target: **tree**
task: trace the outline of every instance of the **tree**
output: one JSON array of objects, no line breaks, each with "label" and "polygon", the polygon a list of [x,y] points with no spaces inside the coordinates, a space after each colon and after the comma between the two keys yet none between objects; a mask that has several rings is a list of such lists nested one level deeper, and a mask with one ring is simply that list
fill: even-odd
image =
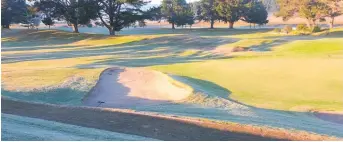
[{"label": "tree", "polygon": [[267,11],[273,11],[273,12],[277,10],[278,9],[277,2],[276,0],[258,0],[262,2],[265,7]]},{"label": "tree", "polygon": [[219,16],[220,20],[226,22],[224,23],[229,23],[229,28],[232,29],[233,29],[234,23],[238,21],[242,16],[245,6],[249,1],[250,0],[217,0],[218,3],[215,8]]},{"label": "tree", "polygon": [[54,22],[51,17],[45,17],[42,21],[45,25],[49,26],[49,30],[50,28],[50,26],[54,25]]},{"label": "tree", "polygon": [[40,0],[39,5],[39,9],[45,13],[49,12],[50,11],[49,17],[60,19],[64,19],[69,24],[73,26],[73,32],[78,33],[78,25],[82,25],[87,24],[89,23],[91,19],[96,19],[97,3],[93,0]]},{"label": "tree", "polygon": [[168,22],[172,24],[172,29],[175,29],[175,25],[178,17],[180,17],[181,16],[176,14],[180,14],[180,11],[183,11],[184,8],[187,7],[187,4],[185,0],[163,0],[161,6],[161,11],[163,15],[167,20]]},{"label": "tree", "polygon": [[343,8],[342,10],[343,4],[343,0],[324,0],[321,2],[326,3],[327,7],[326,6],[325,12],[327,16],[329,19],[329,24],[330,28],[333,28],[334,26],[335,17],[339,16],[343,14]]},{"label": "tree", "polygon": [[146,14],[147,19],[154,21],[158,21],[160,23],[163,17],[161,10],[161,6],[157,6],[159,7],[153,7],[149,8],[145,14]]},{"label": "tree", "polygon": [[38,17],[34,17],[30,19],[30,26],[33,28],[37,28],[37,30],[42,20],[41,21],[41,17],[37,16]]},{"label": "tree", "polygon": [[31,26],[31,28],[38,27],[40,24],[40,20],[41,22],[40,16],[36,13],[38,12],[38,8],[37,7],[33,5],[34,6],[30,5],[27,5],[27,7],[25,13],[24,12],[25,21],[23,21],[24,23],[28,25],[28,30]]},{"label": "tree", "polygon": [[220,20],[219,19],[218,13],[215,8],[216,8],[216,7],[215,3],[216,4],[215,0],[201,0],[200,3],[200,8],[201,10],[199,15],[199,19],[207,22],[210,22],[210,28],[213,29],[214,27],[215,20],[216,21]]},{"label": "tree", "polygon": [[11,23],[16,23],[25,22],[26,18],[25,17],[25,13],[27,9],[25,0],[1,0],[1,24],[2,28],[9,28]]},{"label": "tree", "polygon": [[[264,5],[261,1],[252,1],[252,2],[248,4],[247,9],[244,13],[243,15],[243,19],[242,20],[246,22],[251,24],[252,22],[254,25],[255,28],[255,24],[262,25],[263,25],[269,22],[267,19],[268,17],[268,13]],[[251,26],[250,27],[251,29]]]},{"label": "tree", "polygon": [[97,4],[98,8],[97,14],[103,24],[109,31],[110,35],[115,35],[115,32],[136,23],[137,21],[141,21],[141,22],[148,18],[145,13],[145,12],[140,9],[142,6],[148,4],[142,0],[97,0]]},{"label": "tree", "polygon": [[194,14],[190,6],[188,5],[187,5],[182,8],[184,9],[181,9],[175,13],[176,17],[175,15],[175,24],[178,26],[183,26],[188,25],[192,26],[194,23]]},{"label": "tree", "polygon": [[275,15],[278,17],[283,17],[284,20],[287,20],[295,15],[298,15],[303,18],[307,19],[307,23],[308,27],[313,27],[316,25],[316,21],[319,19],[320,19],[325,16],[325,9],[327,9],[327,5],[319,0],[279,0],[277,1],[280,8],[280,9]]}]

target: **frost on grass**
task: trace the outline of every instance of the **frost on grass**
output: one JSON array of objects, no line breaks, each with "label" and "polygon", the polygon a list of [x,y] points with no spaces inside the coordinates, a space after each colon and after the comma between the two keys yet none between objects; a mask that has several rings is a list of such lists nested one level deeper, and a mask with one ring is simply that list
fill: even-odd
[{"label": "frost on grass", "polygon": [[67,79],[60,84],[57,85],[47,86],[39,88],[22,88],[12,91],[2,89],[2,95],[9,98],[17,100],[23,100],[32,102],[49,103],[53,104],[70,105],[81,105],[81,101],[83,98],[88,92],[95,84],[95,82],[89,81],[86,79],[82,77],[78,76],[72,76]]},{"label": "frost on grass", "polygon": [[50,121],[39,119],[19,116],[7,114],[1,114],[2,124],[1,122],[2,127],[1,132],[2,136],[1,140],[7,140],[14,141],[18,140],[23,141],[31,140],[40,141],[49,141],[53,140],[56,141],[66,140],[70,141],[83,140],[113,140],[117,141],[122,140],[134,141],[138,140],[140,141],[151,140],[157,140],[155,139],[149,138],[133,135],[126,134],[107,131],[96,129],[83,127]]}]

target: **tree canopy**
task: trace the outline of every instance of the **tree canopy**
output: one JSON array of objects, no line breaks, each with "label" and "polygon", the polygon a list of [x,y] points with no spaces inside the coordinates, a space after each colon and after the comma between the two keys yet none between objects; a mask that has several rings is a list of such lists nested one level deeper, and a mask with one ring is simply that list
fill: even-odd
[{"label": "tree canopy", "polygon": [[83,24],[87,24],[89,23],[91,19],[96,19],[96,11],[97,9],[96,4],[94,0],[40,0],[38,4],[40,10],[46,12],[44,13],[49,13],[49,17],[51,17],[59,19],[63,19],[73,26],[73,31],[78,33],[78,25]]},{"label": "tree canopy", "polygon": [[248,23],[258,24],[259,25],[263,25],[269,22],[268,21],[267,19],[268,17],[268,12],[265,7],[261,1],[252,1],[254,2],[249,3],[246,10],[243,15],[243,19],[242,20]]},{"label": "tree canopy", "polygon": [[299,16],[306,19],[307,20],[307,24],[310,28],[315,26],[317,21],[326,17],[328,17],[332,19],[332,21],[331,25],[333,26],[333,21],[334,17],[336,17],[342,14],[342,12],[340,9],[342,1],[343,0],[278,0],[277,2],[279,7],[280,7],[279,11],[274,14],[278,17],[282,17],[285,20],[287,20],[294,16]]},{"label": "tree canopy", "polygon": [[109,30],[110,35],[115,35],[115,32],[120,30],[137,22],[137,21],[141,22],[148,18],[145,14],[145,11],[142,11],[141,8],[142,6],[147,4],[145,1],[141,0],[97,0],[98,11],[96,12],[98,17],[101,21],[104,26]]},{"label": "tree canopy", "polygon": [[221,21],[224,21],[225,23],[229,23],[229,28],[232,29],[234,25],[234,23],[241,19],[241,18],[243,15],[245,8],[246,4],[250,1],[242,0],[217,0],[218,3],[215,8],[218,13],[219,16]]},{"label": "tree canopy", "polygon": [[10,24],[14,22],[15,23],[25,22],[26,21],[26,17],[25,15],[27,11],[27,6],[25,0],[1,0],[1,26],[4,28],[9,28]]},{"label": "tree canopy", "polygon": [[199,19],[207,22],[210,22],[210,28],[213,29],[214,27],[214,23],[219,20],[220,20],[220,18],[217,11],[216,10],[216,6],[217,2],[214,0],[201,0],[200,3],[200,7],[201,11],[200,9]]}]

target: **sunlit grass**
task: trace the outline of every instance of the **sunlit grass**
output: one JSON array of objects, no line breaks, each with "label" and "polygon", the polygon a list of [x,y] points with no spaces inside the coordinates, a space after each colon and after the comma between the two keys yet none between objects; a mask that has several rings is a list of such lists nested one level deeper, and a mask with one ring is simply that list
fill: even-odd
[{"label": "sunlit grass", "polygon": [[274,39],[265,39],[261,38],[263,39],[242,39],[236,42],[232,43],[219,46],[218,48],[230,48],[237,47],[248,48],[254,46],[260,46],[260,45],[272,43],[272,42],[276,40]]},{"label": "sunlit grass", "polygon": [[[314,39],[309,40],[283,39],[285,35],[270,32],[266,30],[257,30],[251,33],[247,30],[198,29],[186,32],[193,37],[188,39],[168,38],[162,41],[154,40],[159,37],[172,35],[164,34],[108,37],[110,36],[86,34],[78,34],[52,30],[32,31],[27,34],[22,34],[18,36],[2,38],[2,42],[9,44],[28,40],[40,43],[42,47],[34,50],[4,51],[2,55],[8,58],[17,54],[28,55],[34,53],[52,53],[61,52],[61,54],[52,54],[62,59],[45,59],[2,64],[2,77],[3,89],[10,91],[19,91],[37,89],[48,87],[59,86],[69,79],[75,77],[83,78],[93,86],[104,67],[83,68],[79,67],[101,62],[106,65],[114,65],[117,60],[126,63],[121,65],[149,66],[151,62],[165,62],[164,65],[151,66],[150,68],[169,73],[209,81],[233,92],[229,97],[245,104],[271,109],[303,111],[308,110],[328,110],[339,111],[343,109],[343,76],[343,57],[343,38],[336,38]],[[212,55],[207,49],[214,48],[232,48],[238,46],[246,48],[257,47],[269,47],[272,51],[255,52],[251,51],[234,54],[233,58],[216,60],[205,58]],[[86,51],[90,53],[104,49],[114,54],[108,55],[96,55],[81,57],[73,57],[63,58],[63,53],[71,51]],[[213,43],[217,37],[230,39],[238,41],[214,46]],[[171,64],[167,63],[178,59],[182,62],[190,62],[182,59],[197,57],[198,62]],[[66,41],[67,38],[70,42],[48,46],[42,44],[51,41]],[[164,45],[156,44],[151,48],[155,41]],[[44,48],[54,46],[57,48],[44,49]],[[174,32],[181,33],[181,29]],[[138,46],[141,42],[145,46]],[[168,30],[163,29],[162,33]],[[273,43],[278,43],[275,47]],[[119,48],[120,50],[112,51]],[[63,46],[71,46],[71,48]]]},{"label": "sunlit grass", "polygon": [[297,59],[281,58],[277,59],[259,58],[251,60],[237,60],[233,59],[213,61],[209,61],[198,63],[192,63],[158,66],[151,67],[154,69],[165,72],[209,81],[217,84],[233,92],[230,97],[241,102],[254,106],[265,108],[285,110],[292,110],[303,111],[295,108],[301,106],[306,106],[307,109],[320,110],[334,110],[339,111],[343,109],[343,102],[342,98],[343,86],[343,79],[337,76],[342,76],[343,68],[343,59]]},{"label": "sunlit grass", "polygon": [[105,68],[87,69],[80,69],[76,67],[80,65],[92,63],[99,60],[108,58],[111,56],[89,56],[91,57],[74,58],[70,58],[50,60],[45,60],[31,61],[21,62],[6,64],[2,64],[2,80],[5,84],[3,88],[10,90],[24,90],[41,89],[47,87],[55,86],[60,84],[65,81],[69,78],[75,76],[82,77],[92,82],[96,81],[99,74]]},{"label": "sunlit grass", "polygon": [[193,55],[199,52],[199,50],[194,50],[190,49],[192,50],[186,50],[179,54],[179,56],[185,57],[188,56]]},{"label": "sunlit grass", "polygon": [[274,31],[270,31],[266,32],[263,32],[249,33],[234,35],[227,36],[230,37],[235,38],[248,39],[261,38],[276,37],[291,36],[289,35],[283,34],[272,32]]},{"label": "sunlit grass", "polygon": [[13,37],[9,37],[7,38],[1,38],[1,42],[15,41],[17,40],[17,39]]},{"label": "sunlit grass", "polygon": [[306,41],[298,41],[283,45],[274,48],[275,50],[268,53],[251,53],[248,59],[249,54],[240,56],[236,58],[223,60],[178,64],[170,65],[154,66],[151,68],[161,71],[178,75],[185,76],[210,81],[219,85],[233,92],[230,97],[241,102],[254,106],[273,109],[302,111],[317,110],[342,111],[343,107],[343,83],[343,77],[338,77],[343,75],[343,58],[332,58],[329,56],[333,53],[343,55],[343,48],[342,43],[343,39],[322,39],[324,40]]},{"label": "sunlit grass", "polygon": [[[58,88],[58,86],[69,79],[72,79],[72,77],[78,77],[86,79],[86,81],[90,82],[90,83],[94,82],[95,83],[100,73],[105,68],[89,69],[64,68],[59,68],[61,69],[53,69],[37,70],[19,71],[8,73],[3,73],[2,76],[2,81],[6,83],[3,88],[4,89],[14,91],[30,91],[34,90],[34,89],[38,91],[44,89],[48,87],[54,87]],[[73,87],[71,86],[65,86],[68,87]]]},{"label": "sunlit grass", "polygon": [[286,44],[281,45],[276,47],[274,47],[276,54],[293,54],[306,56],[311,55],[322,55],[339,54],[343,53],[343,41],[342,37],[337,39],[326,39],[308,40],[296,41]]}]

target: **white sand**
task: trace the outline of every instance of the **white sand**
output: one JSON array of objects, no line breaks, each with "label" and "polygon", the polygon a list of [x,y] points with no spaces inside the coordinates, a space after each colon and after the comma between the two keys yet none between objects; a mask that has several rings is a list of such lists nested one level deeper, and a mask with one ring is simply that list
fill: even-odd
[{"label": "white sand", "polygon": [[167,103],[171,101],[176,101],[184,99],[188,97],[192,92],[192,88],[171,79],[169,76],[159,72],[142,68],[128,68],[115,67],[104,70],[100,76],[99,80],[96,85],[84,99],[83,103],[88,106],[99,106],[99,101],[104,102],[100,107],[128,107],[144,105],[152,105],[156,104]]}]

